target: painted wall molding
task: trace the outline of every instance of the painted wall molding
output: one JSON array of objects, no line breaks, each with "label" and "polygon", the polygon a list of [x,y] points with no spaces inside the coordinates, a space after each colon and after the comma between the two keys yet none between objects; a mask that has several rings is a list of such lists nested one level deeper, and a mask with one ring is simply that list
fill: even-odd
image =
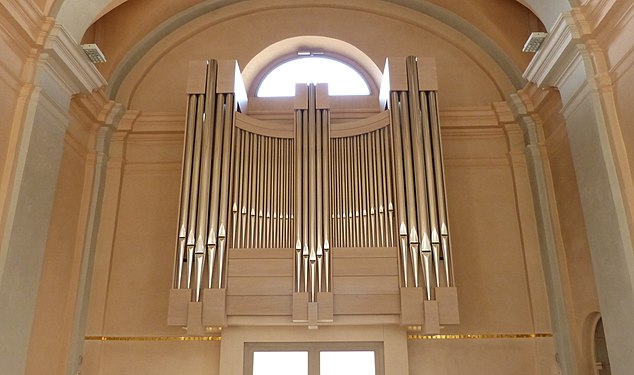
[{"label": "painted wall molding", "polygon": [[552,86],[559,87],[563,79],[571,74],[569,73],[577,67],[580,54],[577,44],[581,43],[582,36],[588,33],[588,27],[586,22],[581,23],[574,21],[583,15],[578,11],[574,10],[559,15],[548,36],[540,49],[529,64],[523,76],[529,81],[536,83],[540,88]]},{"label": "painted wall molding", "polygon": [[38,80],[38,84],[42,85],[44,89],[49,89],[52,91],[57,91],[57,87],[49,85],[52,83],[63,89],[65,94],[69,96],[68,101],[71,95],[78,93],[90,93],[94,90],[106,85],[106,81],[94,65],[88,59],[82,49],[62,25],[55,24],[46,38],[42,53],[41,62],[54,80],[54,82],[50,82],[45,79]]},{"label": "painted wall molding", "polygon": [[42,23],[44,19],[44,16],[41,11],[32,0],[2,0],[0,3],[0,8],[6,9],[11,19],[13,19],[15,25],[19,26],[23,33],[29,36],[31,40],[36,41],[40,32]]}]

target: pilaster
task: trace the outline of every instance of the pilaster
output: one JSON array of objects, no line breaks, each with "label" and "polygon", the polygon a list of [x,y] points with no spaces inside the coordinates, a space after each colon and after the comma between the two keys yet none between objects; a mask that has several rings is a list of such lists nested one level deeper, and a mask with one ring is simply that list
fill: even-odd
[{"label": "pilaster", "polygon": [[527,171],[527,178],[530,183],[534,210],[545,282],[547,287],[548,305],[550,312],[558,361],[563,374],[578,374],[578,355],[575,351],[575,343],[580,340],[574,333],[570,303],[570,294],[564,281],[569,279],[561,273],[566,270],[558,224],[556,206],[554,202],[552,182],[549,178],[549,166],[542,143],[543,139],[537,119],[528,112],[526,102],[518,95],[514,94],[510,96],[509,104],[515,120],[521,129],[523,136],[523,150]]},{"label": "pilaster", "polygon": [[[28,6],[31,2],[20,3],[6,2],[3,7],[11,6],[13,13],[22,15],[8,20],[10,27],[20,32],[21,41],[14,40],[14,45],[26,47],[30,44],[33,52],[15,65],[23,64],[20,74],[22,88],[28,88],[23,103],[15,108],[15,120],[11,132],[13,153],[4,163],[2,187],[3,197],[0,254],[0,303],[7,308],[0,309],[0,327],[5,341],[0,353],[0,357],[8,359],[0,362],[0,372],[10,374],[24,374],[35,311],[39,284],[66,131],[69,123],[69,106],[72,95],[82,92],[87,94],[106,83],[83,53],[78,45],[60,25],[55,25],[51,19],[37,23],[38,15]],[[34,31],[34,24],[38,25],[38,31]]]},{"label": "pilaster", "polygon": [[632,245],[632,177],[625,153],[625,143],[619,128],[619,120],[615,111],[609,71],[600,44],[586,19],[579,9],[574,9],[561,15],[555,23],[550,35],[525,72],[525,78],[542,87],[555,87],[559,89],[563,106],[562,113],[565,119],[583,212],[611,363],[614,373],[628,373],[634,365],[634,327],[631,323],[631,313],[634,309],[634,249]]}]

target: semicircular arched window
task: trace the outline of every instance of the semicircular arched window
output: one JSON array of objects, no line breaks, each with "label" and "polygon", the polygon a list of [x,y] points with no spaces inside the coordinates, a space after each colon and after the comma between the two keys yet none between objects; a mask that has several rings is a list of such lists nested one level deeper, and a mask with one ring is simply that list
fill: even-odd
[{"label": "semicircular arched window", "polygon": [[328,83],[329,95],[333,96],[354,95],[370,95],[370,89],[365,79],[358,71],[347,64],[333,58],[308,56],[306,57],[299,57],[285,62],[272,69],[261,81],[256,93],[257,97],[272,97],[295,96],[295,83]]}]

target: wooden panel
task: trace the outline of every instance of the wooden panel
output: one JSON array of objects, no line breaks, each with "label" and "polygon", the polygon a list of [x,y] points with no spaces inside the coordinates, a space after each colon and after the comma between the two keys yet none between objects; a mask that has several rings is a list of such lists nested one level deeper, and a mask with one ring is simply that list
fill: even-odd
[{"label": "wooden panel", "polygon": [[418,75],[419,83],[418,81],[420,91],[438,91],[437,74],[435,58],[430,57],[417,58]]},{"label": "wooden panel", "polygon": [[291,316],[292,311],[292,295],[287,296],[227,296],[227,315],[262,316],[285,315]]},{"label": "wooden panel", "polygon": [[396,258],[364,258],[360,259],[356,258],[334,258],[332,268],[333,276],[398,276],[398,262]]},{"label": "wooden panel", "polygon": [[330,133],[330,138],[337,138],[348,137],[372,132],[382,128],[388,126],[390,122],[389,112],[387,110],[376,115],[360,120],[343,123],[331,128]]},{"label": "wooden panel", "polygon": [[386,62],[386,68],[385,66],[384,76],[386,72],[389,80],[389,91],[407,91],[408,87],[407,79],[406,58],[404,57],[389,57]]},{"label": "wooden panel", "polygon": [[436,299],[438,303],[439,319],[440,324],[460,324],[458,305],[457,287],[441,287],[439,288],[435,288]]},{"label": "wooden panel", "polygon": [[293,322],[304,322],[308,321],[308,293],[302,292],[293,293],[292,304],[292,318]]},{"label": "wooden panel", "polygon": [[236,79],[239,75],[239,68],[236,60],[218,60],[218,68],[216,88],[217,93],[234,93],[236,90],[236,86],[242,82],[237,82]]},{"label": "wooden panel", "polygon": [[318,320],[324,322],[333,322],[333,294],[330,292],[317,292],[318,314]]},{"label": "wooden panel", "polygon": [[437,301],[424,301],[424,313],[425,319],[423,327],[423,333],[428,334],[436,334],[440,333],[439,319],[438,315],[438,305]]},{"label": "wooden panel", "polygon": [[171,289],[169,294],[168,315],[167,324],[171,326],[184,326],[187,324],[188,314],[188,305],[191,299],[191,289]]},{"label": "wooden panel", "polygon": [[202,302],[189,302],[188,310],[187,327],[187,333],[190,335],[202,335],[206,332],[202,324]]},{"label": "wooden panel", "polygon": [[316,329],[317,327],[318,313],[318,304],[315,302],[309,302],[308,305],[308,328],[311,329]]},{"label": "wooden panel", "polygon": [[294,134],[294,130],[292,124],[288,124],[273,122],[262,121],[238,112],[235,115],[235,123],[236,127],[252,133],[270,137],[283,138],[293,138]]},{"label": "wooden panel", "polygon": [[399,295],[334,295],[334,311],[335,315],[346,315],[357,314],[361,315],[384,314],[400,314],[400,299]]},{"label": "wooden panel", "polygon": [[294,249],[287,248],[281,249],[254,249],[236,248],[232,248],[229,252],[229,259],[287,259],[292,260],[294,256]]},{"label": "wooden panel", "polygon": [[294,109],[298,110],[299,109],[308,109],[308,85],[305,83],[296,83],[295,88],[295,94]]},{"label": "wooden panel", "polygon": [[190,61],[188,67],[188,71],[186,91],[189,94],[204,94],[206,89],[207,75],[207,61]]},{"label": "wooden panel", "polygon": [[397,247],[366,247],[362,248],[344,247],[340,248],[335,248],[331,249],[333,257],[341,257],[366,258],[375,257],[384,258],[388,257],[397,258]]},{"label": "wooden panel", "polygon": [[328,83],[316,83],[316,109],[329,109],[330,107],[328,87]]},{"label": "wooden panel", "polygon": [[293,276],[293,264],[292,259],[230,259],[228,263],[228,276],[231,277],[259,276]]},{"label": "wooden panel", "polygon": [[293,283],[292,277],[229,277],[227,284],[227,294],[232,296],[241,295],[249,295],[253,296],[268,295],[291,295]]},{"label": "wooden panel", "polygon": [[219,288],[215,288],[213,289],[203,289],[202,298],[202,322],[204,326],[208,326],[221,327],[226,326],[226,288],[217,289]]},{"label": "wooden panel", "polygon": [[399,284],[398,277],[394,276],[369,276],[349,277],[333,277],[333,292],[336,294],[365,294],[369,295],[384,294],[399,294]]},{"label": "wooden panel", "polygon": [[407,287],[400,288],[401,297],[401,325],[422,325],[424,321],[423,300],[423,288],[417,287]]}]

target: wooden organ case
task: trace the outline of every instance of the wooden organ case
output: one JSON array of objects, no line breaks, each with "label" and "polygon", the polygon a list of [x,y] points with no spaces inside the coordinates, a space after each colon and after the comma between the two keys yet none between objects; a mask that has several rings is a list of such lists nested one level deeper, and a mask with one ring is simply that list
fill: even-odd
[{"label": "wooden organ case", "polygon": [[297,84],[293,126],[257,120],[246,115],[246,95],[236,60],[191,62],[187,88],[188,102],[174,276],[169,298],[168,324],[186,327],[189,335],[201,335],[232,325],[306,325],[312,329],[324,324],[400,324],[418,332],[438,333],[442,325],[459,324],[457,293],[454,281],[438,116],[436,73],[433,59],[388,58],[381,87],[380,104],[384,111],[368,119],[331,126],[326,84]]}]

